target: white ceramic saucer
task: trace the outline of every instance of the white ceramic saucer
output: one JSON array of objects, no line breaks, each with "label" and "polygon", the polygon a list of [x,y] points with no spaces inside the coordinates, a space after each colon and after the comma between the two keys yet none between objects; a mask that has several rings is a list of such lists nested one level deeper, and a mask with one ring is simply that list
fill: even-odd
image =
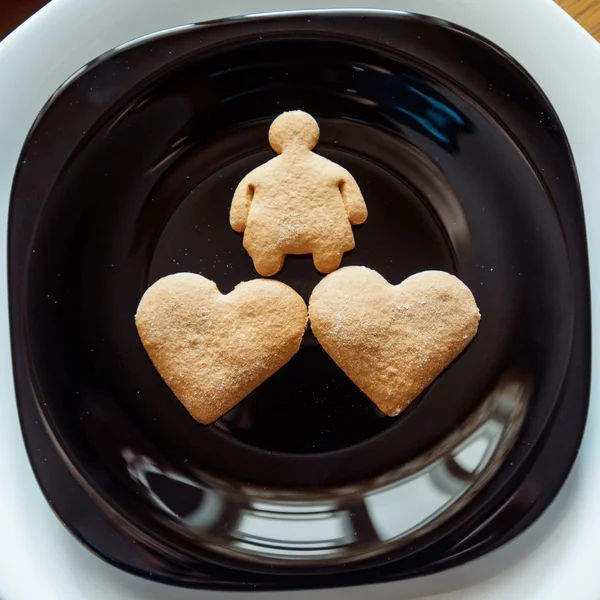
[{"label": "white ceramic saucer", "polygon": [[[323,7],[322,0],[224,0],[211,4],[191,0],[55,0],[0,44],[0,231],[6,232],[9,192],[20,149],[31,124],[50,95],[68,77],[102,52],[136,37],[172,26],[240,14]],[[600,398],[597,382],[593,376],[589,421],[580,455],[570,479],[549,510],[523,535],[498,551],[465,566],[430,577],[388,585],[318,592],[317,598],[364,598],[366,594],[378,599],[436,598],[446,600],[503,600],[507,598],[597,600],[600,596],[600,573],[596,567],[600,546]],[[596,177],[600,158],[600,120],[596,108],[600,94],[600,46],[550,0],[401,0],[328,0],[327,8],[374,8],[415,11],[450,20],[484,35],[513,55],[537,80],[551,100],[569,137],[579,172],[588,228],[594,317],[600,309],[596,296],[600,282],[600,207],[600,178]],[[0,368],[3,391],[0,407],[0,596],[4,600],[28,600],[39,597],[48,600],[102,599],[127,600],[183,600],[218,597],[228,600],[239,595],[169,588],[123,573],[100,561],[73,539],[51,512],[35,482],[25,452],[18,421],[12,382],[6,292],[6,240],[2,241],[0,258],[2,289],[0,296]],[[278,595],[295,599],[315,597],[314,591]],[[265,594],[254,594],[256,598],[272,597]],[[600,360],[594,351],[594,365]]]}]

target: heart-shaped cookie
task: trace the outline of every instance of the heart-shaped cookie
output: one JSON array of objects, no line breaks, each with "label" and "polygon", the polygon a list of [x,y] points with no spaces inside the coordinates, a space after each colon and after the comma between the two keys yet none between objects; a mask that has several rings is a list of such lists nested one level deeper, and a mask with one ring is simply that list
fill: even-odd
[{"label": "heart-shaped cookie", "polygon": [[215,283],[199,275],[188,273],[178,273],[159,280],[147,290],[141,299],[135,319],[140,339],[158,372],[184,406],[197,421],[203,424],[211,423],[228,411],[293,357],[299,348],[307,323],[307,308],[302,298],[291,288],[277,281],[259,279],[241,283],[229,294],[221,294]]},{"label": "heart-shaped cookie", "polygon": [[327,276],[315,288],[309,301],[309,313],[312,331],[325,350],[357,386],[388,416],[396,416],[441,374],[452,361],[466,348],[477,332],[480,314],[472,293],[459,279],[445,272],[429,271],[413,275],[397,286],[390,285],[379,273],[364,267],[345,267]]}]

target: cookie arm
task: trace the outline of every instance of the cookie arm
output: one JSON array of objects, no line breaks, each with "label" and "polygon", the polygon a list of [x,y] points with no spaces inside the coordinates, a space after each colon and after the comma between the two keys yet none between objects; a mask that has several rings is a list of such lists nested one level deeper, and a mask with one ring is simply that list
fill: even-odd
[{"label": "cookie arm", "polygon": [[240,183],[235,191],[232,202],[230,212],[230,224],[233,229],[238,232],[242,232],[245,230],[247,218],[254,193],[254,187],[248,174]]},{"label": "cookie arm", "polygon": [[366,219],[368,214],[366,205],[361,192],[355,180],[349,172],[345,171],[340,183],[339,188],[345,204],[349,220],[352,225],[362,224]]}]

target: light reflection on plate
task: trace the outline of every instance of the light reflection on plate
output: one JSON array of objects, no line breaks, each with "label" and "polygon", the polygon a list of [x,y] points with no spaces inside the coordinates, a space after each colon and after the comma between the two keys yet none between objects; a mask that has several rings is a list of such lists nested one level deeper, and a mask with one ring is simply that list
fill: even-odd
[{"label": "light reflection on plate", "polygon": [[[199,543],[219,552],[258,562],[290,562],[318,560],[320,565],[327,561],[345,563],[389,551],[388,543],[409,544],[430,527],[447,519],[494,474],[517,438],[526,413],[531,390],[531,379],[521,374],[511,373],[504,376],[493,391],[466,423],[424,457],[372,482],[316,493],[286,494],[286,500],[277,500],[260,488],[242,486],[232,489],[205,472],[198,480],[214,481],[214,487],[201,485],[171,470],[163,469],[148,457],[135,455],[129,447],[122,450],[130,474],[140,485],[153,503],[189,531],[197,533]],[[177,515],[147,479],[150,473],[197,491],[199,502],[187,515]]]}]

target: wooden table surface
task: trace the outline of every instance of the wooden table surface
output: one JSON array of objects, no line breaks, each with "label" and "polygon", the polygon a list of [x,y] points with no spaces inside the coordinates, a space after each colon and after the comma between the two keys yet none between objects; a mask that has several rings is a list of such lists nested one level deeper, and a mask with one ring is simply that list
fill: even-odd
[{"label": "wooden table surface", "polygon": [[600,0],[556,0],[559,5],[564,9],[585,28],[600,42]]}]

